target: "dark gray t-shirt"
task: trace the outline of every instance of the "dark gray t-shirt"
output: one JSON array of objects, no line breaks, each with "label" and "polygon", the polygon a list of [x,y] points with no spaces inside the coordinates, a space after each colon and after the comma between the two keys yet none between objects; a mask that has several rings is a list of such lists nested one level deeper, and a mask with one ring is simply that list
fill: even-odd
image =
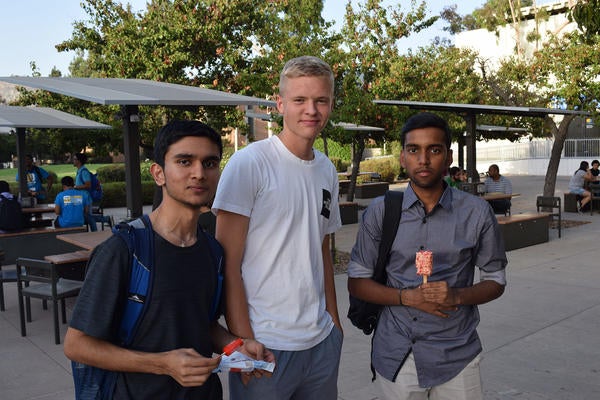
[{"label": "dark gray t-shirt", "polygon": [[[130,348],[148,352],[159,352],[182,348],[193,348],[199,353],[210,358],[213,352],[209,331],[209,314],[215,290],[216,274],[205,237],[201,235],[194,246],[183,248],[175,246],[155,234],[155,273],[149,305]],[[77,302],[70,325],[90,335],[115,343],[126,298],[130,264],[128,248],[122,239],[114,236],[96,248],[90,261],[85,283]],[[222,388],[216,373],[201,387],[184,388],[169,376],[135,373],[121,373],[118,378],[114,399],[222,399]]]}]

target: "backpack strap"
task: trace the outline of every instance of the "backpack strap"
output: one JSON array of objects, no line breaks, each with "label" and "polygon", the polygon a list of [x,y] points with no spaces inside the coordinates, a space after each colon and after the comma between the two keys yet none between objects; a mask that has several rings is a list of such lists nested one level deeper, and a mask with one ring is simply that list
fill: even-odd
[{"label": "backpack strap", "polygon": [[127,300],[120,327],[118,336],[120,344],[126,347],[130,345],[134,337],[142,315],[150,301],[152,283],[153,279],[154,241],[152,226],[149,218],[146,214],[141,217],[126,224],[119,224],[113,228],[113,232],[121,237],[127,244],[129,249],[131,262],[131,271],[128,288]]},{"label": "backpack strap", "polygon": [[[387,282],[387,273],[386,268],[389,261],[391,249],[396,236],[402,212],[403,192],[393,191],[388,190],[385,194],[384,201],[384,214],[381,239],[379,245],[378,256],[372,280],[385,285]],[[376,380],[376,373],[373,365],[371,361],[372,381]],[[371,341],[371,358],[372,360],[373,342],[375,335],[373,334]],[[375,330],[378,328],[375,325]]]},{"label": "backpack strap", "polygon": [[[123,238],[127,244],[130,252],[131,266],[131,274],[128,287],[127,300],[119,331],[119,342],[126,347],[131,344],[143,315],[151,298],[151,290],[153,282],[154,240],[152,226],[148,214],[126,224],[119,224],[112,231]],[[215,294],[210,309],[210,320],[216,320],[221,314],[221,303],[223,280],[224,250],[215,238],[203,231],[201,227],[198,227],[198,237],[203,234],[209,246],[212,261],[217,273],[217,278]]]},{"label": "backpack strap", "polygon": [[217,274],[217,278],[215,294],[211,305],[210,312],[211,321],[217,319],[222,313],[221,305],[223,280],[224,250],[219,242],[211,235],[207,233],[200,227],[199,228],[198,235],[202,234],[206,237],[209,247],[213,264],[216,269]]},{"label": "backpack strap", "polygon": [[387,276],[386,267],[388,263],[392,246],[394,241],[401,217],[403,197],[403,192],[393,191],[387,191],[384,198],[384,214],[381,240],[380,240],[378,256],[374,271],[373,278],[376,282],[384,284],[387,282]]}]

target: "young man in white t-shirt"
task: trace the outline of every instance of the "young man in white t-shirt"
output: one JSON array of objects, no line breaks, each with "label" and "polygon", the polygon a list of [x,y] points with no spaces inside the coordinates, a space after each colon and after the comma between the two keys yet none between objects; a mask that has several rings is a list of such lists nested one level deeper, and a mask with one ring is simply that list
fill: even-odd
[{"label": "young man in white t-shirt", "polygon": [[283,131],[278,135],[252,144],[235,154],[224,169],[212,209],[217,215],[216,236],[225,249],[226,318],[229,329],[237,335],[258,339],[275,354],[277,365],[272,378],[248,381],[245,375],[230,375],[230,394],[232,399],[337,399],[337,375],[343,335],[337,309],[329,236],[341,226],[338,202],[338,180],[335,168],[326,156],[313,148],[313,143],[327,122],[333,105],[333,73],[326,63],[316,57],[304,56],[288,61],[281,72],[277,108],[283,116]]}]

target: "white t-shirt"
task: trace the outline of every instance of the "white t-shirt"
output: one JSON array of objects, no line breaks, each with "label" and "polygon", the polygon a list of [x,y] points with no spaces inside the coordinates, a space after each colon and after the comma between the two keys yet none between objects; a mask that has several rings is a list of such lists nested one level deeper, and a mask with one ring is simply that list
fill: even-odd
[{"label": "white t-shirt", "polygon": [[291,351],[304,350],[315,346],[327,337],[333,326],[332,318],[325,310],[324,278],[322,252],[322,243],[325,235],[335,232],[341,225],[338,202],[338,182],[337,173],[333,165],[325,155],[315,150],[313,160],[308,161],[298,158],[287,149],[277,136],[254,143],[234,154],[226,166],[220,179],[213,207],[215,213],[220,209],[250,217],[249,227],[242,264],[242,276],[248,300],[250,320],[256,339],[272,349]]}]

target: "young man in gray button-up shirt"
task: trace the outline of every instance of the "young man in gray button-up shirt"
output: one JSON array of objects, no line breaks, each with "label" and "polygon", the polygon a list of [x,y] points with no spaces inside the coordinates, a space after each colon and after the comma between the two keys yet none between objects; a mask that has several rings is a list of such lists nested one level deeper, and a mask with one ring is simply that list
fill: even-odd
[{"label": "young man in gray button-up shirt", "polygon": [[[478,356],[482,348],[476,329],[479,319],[477,306],[502,296],[506,282],[505,269],[507,263],[502,236],[492,209],[484,199],[449,187],[442,178],[452,162],[451,139],[448,123],[435,114],[420,113],[408,119],[402,130],[400,162],[411,178],[402,202],[402,216],[387,267],[388,285],[381,285],[370,279],[377,259],[384,212],[383,196],[374,200],[364,213],[348,268],[350,293],[359,298],[384,306],[373,341],[372,361],[385,398],[390,399],[482,399]],[[427,284],[415,269],[415,255],[420,249],[433,252],[433,268]],[[480,282],[474,283],[475,267],[480,268]]]}]

